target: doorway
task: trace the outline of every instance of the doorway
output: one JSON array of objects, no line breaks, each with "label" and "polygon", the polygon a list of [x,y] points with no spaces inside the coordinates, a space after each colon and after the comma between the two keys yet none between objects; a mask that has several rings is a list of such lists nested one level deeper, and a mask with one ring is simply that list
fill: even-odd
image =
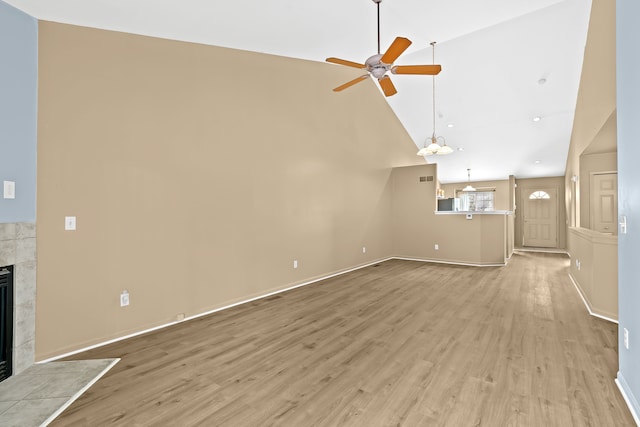
[{"label": "doorway", "polygon": [[611,172],[606,173],[595,173],[591,175],[591,179],[590,186],[591,190],[590,217],[590,229],[603,233],[612,234],[617,234],[617,208],[618,204],[617,195],[617,173]]},{"label": "doorway", "polygon": [[523,193],[523,218],[524,222],[523,237],[523,246],[530,247],[557,248],[558,243],[557,226],[557,188],[540,188],[542,189],[531,190]]}]

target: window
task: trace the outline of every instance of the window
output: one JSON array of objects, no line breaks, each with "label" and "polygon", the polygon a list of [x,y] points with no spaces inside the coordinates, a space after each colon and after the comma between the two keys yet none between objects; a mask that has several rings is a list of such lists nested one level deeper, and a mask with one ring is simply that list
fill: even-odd
[{"label": "window", "polygon": [[494,211],[494,191],[484,191],[466,192],[458,191],[458,196],[460,199],[460,209],[463,211]]},{"label": "window", "polygon": [[534,192],[530,194],[529,199],[550,199],[550,195],[544,191],[534,191]]}]

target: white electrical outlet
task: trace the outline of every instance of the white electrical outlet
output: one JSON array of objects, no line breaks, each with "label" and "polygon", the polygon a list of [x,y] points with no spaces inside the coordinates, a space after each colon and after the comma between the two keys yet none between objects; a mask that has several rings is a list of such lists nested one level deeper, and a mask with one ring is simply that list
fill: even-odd
[{"label": "white electrical outlet", "polygon": [[293,260],[293,268],[296,269],[298,268],[298,260]]},{"label": "white electrical outlet", "polygon": [[623,328],[623,340],[625,349],[629,350],[629,334],[627,329],[625,328]]},{"label": "white electrical outlet", "polygon": [[366,253],[366,247],[362,247],[362,253]]},{"label": "white electrical outlet", "polygon": [[435,250],[439,250],[439,244],[435,244],[434,247]]},{"label": "white electrical outlet", "polygon": [[65,219],[65,230],[70,230],[68,231],[76,230],[76,217],[74,216],[66,216]]},{"label": "white electrical outlet", "polygon": [[121,293],[120,298],[120,305],[121,307],[128,306],[130,302],[128,290],[125,290]]}]

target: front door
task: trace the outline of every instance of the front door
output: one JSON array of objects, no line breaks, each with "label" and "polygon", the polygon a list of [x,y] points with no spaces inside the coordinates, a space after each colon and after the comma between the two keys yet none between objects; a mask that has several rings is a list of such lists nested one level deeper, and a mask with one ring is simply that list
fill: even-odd
[{"label": "front door", "polygon": [[547,188],[528,191],[523,192],[524,220],[523,246],[534,247],[549,247],[553,248],[557,247],[557,190],[554,188]]},{"label": "front door", "polygon": [[602,174],[596,174],[592,175],[591,186],[590,221],[590,229],[604,233],[610,233],[617,234],[617,173],[606,173]]}]

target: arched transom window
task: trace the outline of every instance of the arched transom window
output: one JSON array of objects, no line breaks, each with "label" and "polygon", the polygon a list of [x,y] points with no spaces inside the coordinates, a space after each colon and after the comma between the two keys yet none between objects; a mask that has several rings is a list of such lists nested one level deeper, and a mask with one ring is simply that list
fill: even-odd
[{"label": "arched transom window", "polygon": [[550,199],[550,195],[544,191],[534,191],[534,192],[530,194],[529,199]]}]

